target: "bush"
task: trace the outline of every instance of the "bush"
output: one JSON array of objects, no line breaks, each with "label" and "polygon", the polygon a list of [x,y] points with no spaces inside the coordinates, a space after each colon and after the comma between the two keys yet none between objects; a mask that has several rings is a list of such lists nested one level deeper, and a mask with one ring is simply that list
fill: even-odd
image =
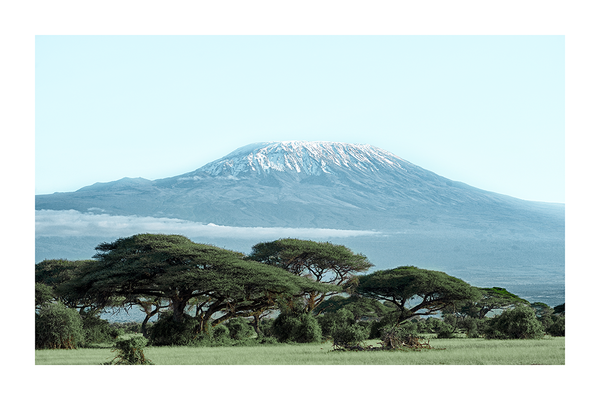
[{"label": "bush", "polygon": [[322,340],[322,332],[317,320],[312,314],[302,314],[299,319],[300,323],[293,332],[293,337],[295,342],[301,343],[305,343],[318,342]]},{"label": "bush", "polygon": [[[380,339],[386,330],[392,329],[390,328],[395,325],[398,319],[398,314],[396,310],[387,312],[379,321],[373,322],[370,326],[370,332],[369,339]],[[416,328],[419,325],[411,322],[411,326],[416,330]]]},{"label": "bush", "polygon": [[530,307],[523,305],[518,305],[513,309],[507,310],[489,320],[484,330],[484,337],[488,339],[529,339],[540,338],[544,336],[544,330],[540,321],[536,318],[535,311]]},{"label": "bush", "polygon": [[415,323],[411,320],[406,321],[397,326],[397,314],[393,312],[388,314],[378,322],[373,322],[371,325],[369,339],[381,339],[385,336],[392,330],[401,336],[404,335],[416,335],[424,329],[424,320],[418,319]]},{"label": "bush", "polygon": [[114,341],[120,334],[124,333],[124,331],[113,326],[107,321],[95,315],[89,314],[84,314],[82,319],[84,335],[86,345],[93,343],[105,343]]},{"label": "bush", "polygon": [[452,315],[448,315],[443,319],[433,318],[429,318],[428,321],[431,320],[430,330],[435,333],[437,338],[451,338],[455,337],[455,329],[454,325],[456,322],[456,318]]},{"label": "bush", "polygon": [[546,332],[551,335],[554,336],[565,336],[565,316],[560,316],[556,317],[553,317],[554,320],[552,324],[547,328]]},{"label": "bush", "polygon": [[454,330],[453,327],[443,320],[439,318],[433,317],[429,317],[423,320],[419,327],[420,328],[419,332],[424,333],[438,333],[442,331]]},{"label": "bush", "polygon": [[253,335],[254,331],[252,327],[248,323],[246,320],[240,317],[236,317],[231,319],[227,321],[227,327],[229,331],[229,337],[234,340],[243,340],[248,338]]},{"label": "bush", "polygon": [[354,316],[352,312],[346,309],[339,309],[338,311],[332,312],[327,313],[318,317],[317,320],[321,328],[323,337],[332,337],[333,331],[338,327],[340,327],[354,324],[355,320]]},{"label": "bush", "polygon": [[454,330],[449,324],[447,327],[441,327],[436,336],[438,338],[444,338],[446,339],[455,337]]},{"label": "bush", "polygon": [[355,320],[355,315],[349,310],[345,308],[341,308],[334,312],[327,313],[319,317],[318,321],[322,331],[322,336],[333,339],[334,345],[347,346],[355,346],[369,338],[370,332],[370,323],[357,323]]},{"label": "bush", "polygon": [[139,322],[114,322],[110,324],[113,327],[118,331],[121,332],[120,335],[131,333],[141,333],[141,323]]},{"label": "bush", "polygon": [[443,322],[453,327],[457,326],[458,322],[458,318],[453,314],[447,314],[443,315]]},{"label": "bush", "polygon": [[212,339],[216,342],[221,342],[225,341],[230,338],[230,332],[229,328],[225,325],[223,324],[219,324],[212,329]]},{"label": "bush", "polygon": [[344,324],[342,325],[336,325],[331,332],[331,336],[335,345],[348,346],[355,346],[366,340],[369,336],[369,329],[358,324]]},{"label": "bush", "polygon": [[173,320],[173,312],[167,312],[160,315],[158,319],[152,326],[150,330],[150,341],[153,346],[180,346],[193,344],[197,341],[203,339],[202,335],[197,332],[199,321],[188,315],[184,314],[182,320],[177,322]]},{"label": "bush", "polygon": [[272,330],[273,334],[280,342],[284,342],[293,341],[293,336],[292,332],[297,329],[300,324],[299,317],[294,314],[280,313],[274,321],[272,325]]},{"label": "bush", "polygon": [[483,326],[485,321],[470,317],[466,317],[463,321],[458,324],[460,328],[464,329],[468,338],[477,338],[480,336],[479,332]]},{"label": "bush", "polygon": [[256,344],[277,344],[278,342],[276,338],[275,337],[267,336],[263,336],[259,337],[254,340],[258,343]]},{"label": "bush", "polygon": [[474,330],[470,331],[468,331],[466,335],[467,338],[479,338],[481,336],[478,331]]},{"label": "bush", "polygon": [[153,364],[150,360],[146,359],[142,349],[147,345],[148,341],[147,339],[141,336],[136,336],[129,339],[120,340],[116,342],[114,351],[118,352],[116,357],[108,364],[127,365],[142,365]]},{"label": "bush", "polygon": [[81,345],[84,340],[83,323],[79,314],[76,310],[68,308],[61,303],[52,303],[42,306],[36,314],[35,321],[35,349],[74,349]]},{"label": "bush", "polygon": [[281,342],[289,342],[287,341],[302,343],[319,342],[322,338],[322,331],[316,318],[311,314],[304,313],[300,314],[292,313],[281,313],[273,322],[272,330],[275,337]]},{"label": "bush", "polygon": [[259,324],[259,328],[261,332],[261,336],[266,337],[274,337],[273,330],[273,324],[275,319],[273,318],[265,318],[261,319]]},{"label": "bush", "polygon": [[402,348],[404,347],[416,349],[427,348],[431,348],[428,343],[422,342],[422,338],[416,335],[417,328],[417,324],[411,323],[404,323],[398,326],[389,326],[384,329],[380,338],[382,347],[385,350],[392,350]]}]

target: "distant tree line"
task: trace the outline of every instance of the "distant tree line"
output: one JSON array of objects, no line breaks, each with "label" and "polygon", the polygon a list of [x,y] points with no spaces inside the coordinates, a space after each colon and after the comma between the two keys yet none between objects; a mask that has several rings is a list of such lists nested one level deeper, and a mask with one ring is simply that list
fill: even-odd
[{"label": "distant tree line", "polygon": [[[564,307],[553,309],[542,303],[531,304],[501,288],[478,288],[445,273],[408,266],[367,273],[373,265],[364,255],[354,253],[345,246],[299,239],[284,239],[256,244],[249,255],[209,245],[196,243],[181,235],[140,234],[99,244],[91,260],[70,261],[62,259],[46,260],[36,264],[35,276],[36,316],[36,348],[70,348],[114,340],[126,331],[139,332],[154,345],[228,344],[251,340],[255,343],[310,342],[330,339],[337,343],[358,343],[370,338],[379,338],[392,331],[405,335],[434,333],[439,337],[451,337],[461,332],[470,337],[505,338],[535,338],[548,334],[564,336]],[[110,324],[99,316],[106,309],[129,309],[136,307],[145,312],[145,318],[140,324]]]}]

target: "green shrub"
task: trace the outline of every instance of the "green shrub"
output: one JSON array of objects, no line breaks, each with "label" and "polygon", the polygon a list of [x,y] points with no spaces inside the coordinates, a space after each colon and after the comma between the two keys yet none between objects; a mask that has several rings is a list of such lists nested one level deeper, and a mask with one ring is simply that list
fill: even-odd
[{"label": "green shrub", "polygon": [[84,336],[86,345],[93,343],[105,343],[114,341],[119,335],[123,333],[123,330],[118,329],[107,321],[95,315],[89,314],[84,314],[82,317]]},{"label": "green shrub", "polygon": [[453,329],[450,325],[449,327],[443,327],[437,332],[436,337],[446,339],[455,337],[455,334]]},{"label": "green shrub", "polygon": [[466,335],[467,335],[467,338],[479,338],[481,336],[478,331],[474,330],[475,331],[468,331]]},{"label": "green shrub", "polygon": [[259,344],[277,344],[278,342],[276,338],[271,336],[262,336],[258,338],[256,338],[256,342]]},{"label": "green shrub", "polygon": [[234,340],[243,340],[248,338],[253,335],[254,331],[248,322],[244,319],[240,317],[236,317],[231,319],[227,321],[227,327],[229,331],[229,337]]},{"label": "green shrub", "polygon": [[320,326],[323,336],[328,338],[331,337],[334,330],[339,327],[355,324],[355,320],[354,316],[352,312],[344,308],[342,308],[334,312],[330,312],[325,314],[318,317],[317,320]]},{"label": "green shrub", "polygon": [[275,319],[273,318],[264,318],[260,320],[259,328],[263,337],[274,337],[273,330],[273,324]]},{"label": "green shrub", "polygon": [[376,321],[372,323],[370,328],[369,339],[376,339],[380,338],[384,330],[386,325],[381,322],[383,321]]},{"label": "green shrub", "polygon": [[480,326],[483,327],[483,321],[471,317],[467,317],[458,324],[460,328],[464,330],[468,338],[477,338],[480,336],[479,331],[481,330]]},{"label": "green shrub", "polygon": [[523,305],[519,305],[512,309],[506,310],[501,314],[489,319],[484,330],[484,337],[488,339],[532,339],[544,337],[544,330],[541,322],[536,318],[535,311],[530,307]]},{"label": "green shrub", "polygon": [[[371,323],[370,328],[370,332],[369,339],[380,339],[386,330],[392,329],[390,328],[395,325],[398,319],[398,314],[396,310],[392,310],[384,314],[384,315],[379,321],[375,321]],[[416,330],[419,324],[411,323],[410,325]]]},{"label": "green shrub", "polygon": [[273,336],[277,338],[279,342],[284,342],[293,341],[293,336],[292,332],[300,325],[300,321],[298,315],[284,313],[280,313],[274,321],[272,327]]},{"label": "green shrub", "polygon": [[203,339],[202,335],[197,333],[198,329],[199,321],[188,315],[184,314],[181,321],[173,321],[173,312],[167,312],[160,315],[158,319],[152,326],[150,330],[150,341],[153,346],[176,346],[189,345],[195,342]]},{"label": "green shrub", "polygon": [[317,316],[317,320],[322,332],[322,336],[326,338],[330,338],[332,330],[336,324],[335,313],[328,313]]},{"label": "green shrub", "polygon": [[398,326],[396,326],[397,320],[397,314],[394,312],[387,314],[384,318],[371,324],[369,339],[380,339],[388,334],[393,329],[394,334],[403,335],[415,335],[423,329],[424,320],[420,319],[415,322],[409,320],[404,322]]},{"label": "green shrub", "polygon": [[[432,330],[436,333],[436,338],[451,338],[455,337],[455,329],[453,325],[446,321],[446,319],[442,320],[436,319],[435,325]],[[450,321],[456,322],[456,320],[453,321],[452,318],[449,318]],[[452,315],[449,316],[453,317]]]},{"label": "green shrub", "polygon": [[418,335],[417,327],[413,324],[406,323],[402,323],[394,328],[388,327],[384,330],[389,331],[391,328],[399,338],[413,337]]},{"label": "green shrub", "polygon": [[367,327],[364,327],[358,324],[345,324],[341,325],[335,325],[331,333],[334,345],[351,346],[357,345],[369,338],[369,333],[370,333]]},{"label": "green shrub", "polygon": [[323,337],[332,338],[334,345],[349,346],[357,345],[369,338],[371,325],[368,323],[357,323],[355,320],[355,315],[349,310],[344,307],[333,312],[326,313],[317,319],[321,328]]},{"label": "green shrub", "polygon": [[448,324],[441,319],[440,318],[432,317],[427,317],[429,318],[425,319],[424,329],[423,333],[437,333],[443,330],[448,330]]},{"label": "green shrub", "polygon": [[43,306],[36,312],[35,323],[35,349],[74,349],[81,345],[84,340],[83,323],[79,314],[76,310],[68,308],[61,303],[51,303]]},{"label": "green shrub", "polygon": [[230,338],[230,331],[226,324],[219,324],[212,329],[212,339],[216,342],[222,342]]},{"label": "green shrub", "polygon": [[120,332],[120,335],[131,333],[141,333],[141,323],[139,322],[114,322],[110,324],[113,327],[119,332]]},{"label": "green shrub", "polygon": [[458,318],[453,314],[444,314],[443,317],[443,322],[453,327],[457,326],[458,322]]},{"label": "green shrub", "polygon": [[300,324],[295,327],[297,328],[293,331],[294,341],[300,343],[305,343],[318,342],[322,340],[322,334],[321,329],[315,317],[311,314],[302,314],[300,317]]},{"label": "green shrub", "polygon": [[565,336],[565,317],[564,315],[562,316],[553,316],[553,322],[546,330],[547,333],[553,336]]},{"label": "green shrub", "polygon": [[281,342],[289,342],[287,341],[302,343],[319,342],[322,338],[322,331],[316,318],[311,314],[304,313],[300,314],[292,313],[282,313],[274,320],[272,328],[274,336]]},{"label": "green shrub", "polygon": [[148,341],[147,339],[141,336],[136,336],[129,339],[123,339],[116,342],[114,351],[117,351],[117,356],[108,364],[125,365],[142,365],[153,364],[150,360],[145,358],[143,351],[143,348],[147,345]]}]

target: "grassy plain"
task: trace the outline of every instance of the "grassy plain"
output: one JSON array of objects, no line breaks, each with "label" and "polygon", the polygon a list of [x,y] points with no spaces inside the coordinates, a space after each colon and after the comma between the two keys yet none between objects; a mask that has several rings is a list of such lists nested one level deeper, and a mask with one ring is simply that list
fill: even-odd
[{"label": "grassy plain", "polygon": [[[252,346],[212,347],[148,347],[143,352],[154,364],[161,365],[531,365],[535,364],[548,365],[565,365],[565,337],[548,337],[538,340],[495,340],[456,338],[452,339],[430,339],[430,345],[435,348],[419,351],[408,350],[392,351],[333,352],[330,342],[314,344],[283,344]],[[73,350],[35,350],[35,365],[98,365],[113,359],[116,354],[109,348],[88,348]],[[374,346],[377,341],[370,341]]]}]

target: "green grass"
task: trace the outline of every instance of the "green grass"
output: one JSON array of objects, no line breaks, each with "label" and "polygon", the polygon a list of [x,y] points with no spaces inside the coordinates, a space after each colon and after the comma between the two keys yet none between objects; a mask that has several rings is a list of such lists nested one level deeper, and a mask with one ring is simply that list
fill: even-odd
[{"label": "green grass", "polygon": [[[283,344],[254,346],[214,347],[149,347],[144,350],[145,355],[155,364],[160,365],[529,365],[533,364],[554,365],[565,365],[565,337],[547,337],[539,340],[493,340],[460,338],[452,339],[431,339],[430,344],[435,349],[418,351],[407,350],[401,351],[347,352],[334,352],[330,342],[315,344]],[[113,359],[116,354],[109,348],[89,348],[74,350],[35,350],[35,365],[98,365]],[[374,345],[378,341],[370,341]]]}]

